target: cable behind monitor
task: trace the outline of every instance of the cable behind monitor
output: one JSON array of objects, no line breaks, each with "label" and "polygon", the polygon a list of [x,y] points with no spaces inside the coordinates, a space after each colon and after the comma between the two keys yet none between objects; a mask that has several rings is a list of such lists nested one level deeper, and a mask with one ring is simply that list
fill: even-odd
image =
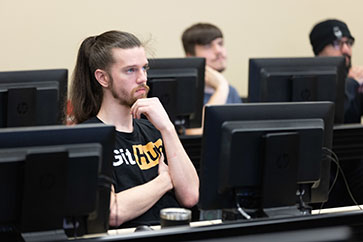
[{"label": "cable behind monitor", "polygon": [[[342,177],[348,193],[351,199],[356,206],[361,210],[363,210],[363,209],[357,202],[352,193],[345,175],[343,169],[341,168],[339,159],[337,155],[331,149],[324,147],[323,146],[322,151],[325,152],[326,157],[330,159],[337,167],[337,170],[334,179],[328,192],[328,197],[334,186],[335,185],[338,178],[339,172],[341,173]],[[319,212],[320,214],[320,211],[323,207],[325,203],[326,202],[323,202],[320,207]]]}]

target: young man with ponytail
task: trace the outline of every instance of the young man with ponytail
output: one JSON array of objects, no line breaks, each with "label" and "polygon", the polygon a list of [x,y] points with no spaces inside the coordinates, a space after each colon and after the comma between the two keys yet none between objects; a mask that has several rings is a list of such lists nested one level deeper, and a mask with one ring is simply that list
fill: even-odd
[{"label": "young man with ponytail", "polygon": [[[116,142],[114,150],[114,184],[112,190],[110,206],[110,226],[134,227],[141,225],[159,224],[159,210],[165,207],[192,207],[197,203],[199,195],[199,180],[195,168],[183,148],[174,127],[158,98],[147,98],[148,89],[147,82],[147,76],[148,62],[144,47],[137,37],[127,32],[115,31],[109,31],[99,35],[86,38],[82,43],[79,50],[77,60],[72,79],[70,99],[73,109],[72,115],[75,123],[102,123],[116,126]],[[147,119],[140,119],[141,115],[145,115]]]}]

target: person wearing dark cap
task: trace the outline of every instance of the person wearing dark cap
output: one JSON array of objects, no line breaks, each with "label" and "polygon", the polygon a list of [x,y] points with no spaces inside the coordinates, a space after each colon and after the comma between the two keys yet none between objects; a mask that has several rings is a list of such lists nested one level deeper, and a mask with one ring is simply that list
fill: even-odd
[{"label": "person wearing dark cap", "polygon": [[[186,56],[191,57],[201,57],[206,59],[205,81],[204,104],[212,105],[230,103],[241,103],[241,98],[235,88],[228,83],[227,79],[222,74],[227,65],[227,55],[222,32],[217,26],[209,23],[197,23],[187,28],[182,35],[182,42]],[[189,129],[186,134],[202,134],[202,129]]]},{"label": "person wearing dark cap", "polygon": [[315,55],[318,56],[344,56],[346,60],[347,73],[346,86],[345,118],[345,123],[361,123],[361,117],[363,114],[363,103],[361,103],[363,99],[362,95],[359,90],[361,89],[360,87],[363,83],[363,67],[359,66],[352,66],[351,56],[352,58],[352,47],[355,40],[346,24],[342,21],[335,19],[329,19],[318,23],[314,26],[309,35],[311,44]]},{"label": "person wearing dark cap", "polygon": [[[335,19],[328,19],[315,25],[310,33],[310,40],[315,56],[344,56],[346,61],[347,75],[345,89],[346,96],[345,103],[345,110],[344,123],[360,123],[363,112],[363,103],[361,103],[363,99],[362,95],[359,90],[360,90],[363,82],[363,68],[359,66],[353,66],[351,61],[352,53],[352,47],[355,40],[346,24],[342,21]],[[324,207],[337,207],[354,205],[346,186],[349,186],[350,191],[359,205],[363,203],[363,195],[362,191],[363,187],[362,177],[363,173],[363,161],[358,159],[340,164],[341,168],[344,173],[347,180],[347,185],[341,176],[338,177],[329,195],[329,200],[325,203]],[[336,168],[332,166],[331,175],[333,181],[336,173]]]}]

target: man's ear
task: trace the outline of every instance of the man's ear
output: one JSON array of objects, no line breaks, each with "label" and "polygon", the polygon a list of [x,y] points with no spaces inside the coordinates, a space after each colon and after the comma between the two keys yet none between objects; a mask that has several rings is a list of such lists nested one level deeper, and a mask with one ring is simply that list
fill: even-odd
[{"label": "man's ear", "polygon": [[105,87],[109,87],[109,83],[110,79],[108,75],[104,70],[98,69],[97,69],[94,74],[96,79],[99,83],[101,86]]}]

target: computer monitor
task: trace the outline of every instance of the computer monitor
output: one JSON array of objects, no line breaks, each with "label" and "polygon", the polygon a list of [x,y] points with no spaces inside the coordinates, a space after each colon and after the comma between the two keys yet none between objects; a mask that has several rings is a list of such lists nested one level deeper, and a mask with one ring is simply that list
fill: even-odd
[{"label": "computer monitor", "polygon": [[166,110],[170,118],[181,135],[186,128],[194,128],[201,127],[204,91],[204,84],[205,62],[205,58],[189,57],[184,58],[159,58],[149,59],[148,84],[150,86],[149,97],[158,97]]},{"label": "computer monitor", "polygon": [[115,132],[115,127],[101,124],[83,124],[74,126],[61,126],[57,125],[30,127],[5,128],[0,130],[0,231],[12,234],[20,234],[25,238],[32,234],[36,233],[43,242],[51,240],[41,236],[60,236],[64,237],[94,233],[103,233],[108,230],[110,193],[112,180],[112,167]]},{"label": "computer monitor", "polygon": [[310,101],[330,101],[335,103],[335,124],[344,123],[344,109],[345,89],[346,69],[344,57],[303,57],[301,58],[251,58],[249,61],[249,75],[248,102],[287,102]]},{"label": "computer monitor", "polygon": [[[321,155],[322,147],[331,149],[334,111],[334,104],[330,102],[293,102],[289,103],[255,103],[206,106],[205,111],[205,119],[202,146],[202,157],[200,171],[200,198],[199,205],[202,210],[236,208],[236,195],[234,191],[237,187],[239,194],[246,197],[241,206],[245,206],[246,202],[254,202],[254,196],[258,198],[263,192],[263,187],[281,186],[279,191],[267,191],[278,199],[288,199],[276,201],[278,205],[289,205],[299,200],[296,194],[297,188],[304,188],[303,202],[312,203],[322,202],[328,199],[330,172],[330,162],[326,157]],[[277,173],[279,166],[285,167],[288,156],[295,157],[286,168],[281,176]],[[270,199],[263,205],[272,207],[277,206]],[[258,203],[262,201],[257,199],[256,206],[262,205]],[[288,190],[296,192],[288,194]]]},{"label": "computer monitor", "polygon": [[64,106],[67,95],[67,91],[68,69],[50,69],[48,70],[11,71],[0,72],[0,127],[13,127],[26,126],[49,125],[61,124],[64,120]]}]

